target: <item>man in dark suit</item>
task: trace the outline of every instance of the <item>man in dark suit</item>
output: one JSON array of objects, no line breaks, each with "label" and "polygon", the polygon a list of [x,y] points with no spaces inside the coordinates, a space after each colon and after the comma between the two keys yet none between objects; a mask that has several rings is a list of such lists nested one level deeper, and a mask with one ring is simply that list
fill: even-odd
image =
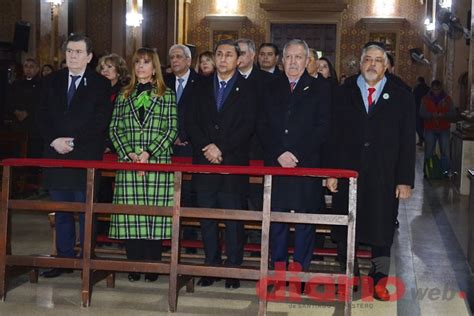
[{"label": "man in dark suit", "polygon": [[[216,66],[216,74],[199,82],[196,88],[196,93],[191,109],[185,113],[185,128],[193,146],[193,164],[248,165],[249,161],[248,155],[250,139],[255,129],[256,111],[254,92],[237,70],[238,60],[240,53],[240,47],[233,41],[226,40],[218,43],[214,51]],[[193,186],[196,191],[197,207],[214,208],[245,209],[245,196],[248,184],[248,176],[222,175],[210,175],[194,174],[193,179]],[[244,224],[240,221],[225,221],[226,227],[225,239],[227,260],[225,264],[229,266],[240,266],[243,260],[244,232]],[[201,227],[202,237],[204,244],[206,265],[221,265],[221,251],[219,245],[219,234],[217,220],[201,220]],[[217,279],[203,276],[198,283],[202,286],[211,286]],[[235,279],[226,279],[226,288],[240,288],[240,281]]]},{"label": "man in dark suit", "polygon": [[[191,68],[192,57],[190,49],[186,45],[176,44],[169,49],[169,57],[172,73],[165,76],[165,84],[175,92],[178,111],[178,136],[173,147],[173,155],[179,157],[192,157],[192,145],[190,144],[188,136],[186,132],[184,119],[186,111],[193,99],[196,92],[195,88],[198,82],[200,76]],[[188,207],[193,207],[195,203],[195,193],[192,189],[190,181],[185,181],[182,185],[182,205]],[[197,240],[197,234],[196,228],[186,227],[183,230],[183,238],[186,240]],[[196,248],[187,248],[186,253],[196,253]]]},{"label": "man in dark suit", "polygon": [[[414,181],[415,157],[415,106],[412,94],[385,75],[388,64],[387,55],[383,47],[373,44],[363,48],[360,64],[361,74],[348,78],[342,86],[338,87],[332,107],[331,137],[328,143],[328,167],[357,170],[358,174],[356,242],[370,245],[372,249],[372,268],[369,274],[374,280],[374,298],[381,300],[389,300],[389,294],[385,286],[390,264],[390,250],[393,240],[395,225],[394,219],[397,200],[410,197]],[[347,181],[339,181],[335,179],[327,179],[327,186],[331,192],[342,192],[335,195],[333,206],[337,209],[347,209]],[[345,265],[346,255],[346,232],[339,228],[334,235],[338,242],[338,254],[341,264]]]},{"label": "man in dark suit", "polygon": [[277,76],[281,75],[282,73],[278,67],[279,55],[279,48],[273,43],[262,43],[259,48],[258,53],[258,64],[261,70],[271,73]]},{"label": "man in dark suit", "polygon": [[[263,103],[263,95],[269,84],[275,76],[268,72],[259,69],[254,63],[256,52],[255,44],[252,40],[243,38],[237,40],[237,44],[239,45],[241,52],[238,69],[240,73],[254,90],[256,99],[257,113],[261,113],[261,107]],[[251,184],[249,191],[249,208],[253,210],[262,210],[263,196],[263,186],[259,184]],[[263,160],[263,146],[256,132],[255,132],[251,140],[249,156],[251,160]],[[249,242],[259,242],[259,240],[255,239]]]},{"label": "man in dark suit", "polygon": [[[64,48],[68,68],[56,72],[48,76],[44,84],[37,119],[39,128],[45,144],[43,157],[53,159],[82,160],[101,160],[104,146],[105,133],[109,122],[111,109],[109,98],[110,94],[110,82],[106,79],[87,67],[92,57],[92,47],[90,39],[81,35],[71,35],[65,43]],[[86,197],[86,174],[84,169],[54,168],[46,168],[44,172],[44,185],[48,190],[53,201],[84,202]],[[75,257],[74,247],[76,239],[74,213],[56,212],[56,245],[58,257]],[[42,276],[49,278],[73,271],[68,269],[53,269],[43,273]],[[80,214],[80,240],[82,245],[84,237],[83,233],[84,215]]]},{"label": "man in dark suit", "polygon": [[[308,74],[305,69],[309,61],[309,48],[305,41],[295,39],[286,43],[283,53],[284,74],[272,81],[270,86],[266,91],[264,102],[263,121],[259,126],[259,131],[264,145],[265,159],[265,166],[276,166],[286,168],[313,168],[320,167],[320,159],[321,147],[325,140],[329,129],[329,110],[331,95],[330,85],[328,81],[315,79]],[[285,212],[316,213],[321,209],[322,199],[322,187],[321,178],[285,177],[273,177],[272,196],[272,211]],[[314,246],[315,230],[315,225],[307,224],[295,224],[295,242],[294,261],[300,264],[304,272],[309,269]],[[272,223],[270,234],[272,265],[288,262],[288,247],[289,225],[284,223]],[[275,290],[282,288],[285,283],[281,281]]]}]

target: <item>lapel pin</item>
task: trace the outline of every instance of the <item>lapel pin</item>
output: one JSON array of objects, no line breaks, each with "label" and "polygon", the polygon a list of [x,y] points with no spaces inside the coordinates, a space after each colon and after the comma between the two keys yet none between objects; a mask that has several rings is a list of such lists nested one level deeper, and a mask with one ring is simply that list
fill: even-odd
[{"label": "lapel pin", "polygon": [[388,100],[390,97],[391,96],[387,93],[384,93],[383,95],[383,99]]},{"label": "lapel pin", "polygon": [[302,90],[306,91],[305,90],[309,89],[309,86],[307,86]]},{"label": "lapel pin", "polygon": [[84,85],[86,88],[87,84],[87,79],[88,78],[84,77]]},{"label": "lapel pin", "polygon": [[239,91],[239,87],[236,87],[235,91]]}]

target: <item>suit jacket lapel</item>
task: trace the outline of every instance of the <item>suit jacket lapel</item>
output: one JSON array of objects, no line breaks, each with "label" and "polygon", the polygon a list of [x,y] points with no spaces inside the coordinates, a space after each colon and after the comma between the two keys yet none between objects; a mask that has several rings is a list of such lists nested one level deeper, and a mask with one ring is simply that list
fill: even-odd
[{"label": "suit jacket lapel", "polygon": [[[380,111],[380,109],[385,107],[390,97],[390,95],[389,91],[392,91],[390,85],[391,87],[391,84],[388,79],[377,101],[373,106],[374,106],[373,110],[370,112],[369,116],[373,116],[374,115]],[[384,98],[386,97],[387,99]]]},{"label": "suit jacket lapel", "polygon": [[69,76],[69,72],[66,70],[64,74],[63,80],[60,80],[59,85],[59,89],[60,103],[59,103],[62,107],[63,110],[68,110],[67,99],[68,84]]},{"label": "suit jacket lapel", "polygon": [[366,110],[365,105],[362,98],[362,95],[358,86],[356,82],[355,82],[352,89],[352,97],[351,95],[352,100],[351,104],[354,106],[365,115],[367,116],[368,114]]},{"label": "suit jacket lapel", "polygon": [[[290,93],[290,106],[294,106],[294,105],[299,103],[299,102],[303,97],[306,92],[306,91],[310,89],[311,77],[304,72],[296,86],[292,94],[290,89]],[[287,90],[288,88],[289,90],[290,85],[288,80]]]},{"label": "suit jacket lapel", "polygon": [[148,120],[151,115],[152,112],[153,114],[154,108],[159,102],[160,97],[156,96],[154,96],[150,101],[151,103],[147,110],[146,108],[145,110],[143,124],[143,126],[146,126]]}]

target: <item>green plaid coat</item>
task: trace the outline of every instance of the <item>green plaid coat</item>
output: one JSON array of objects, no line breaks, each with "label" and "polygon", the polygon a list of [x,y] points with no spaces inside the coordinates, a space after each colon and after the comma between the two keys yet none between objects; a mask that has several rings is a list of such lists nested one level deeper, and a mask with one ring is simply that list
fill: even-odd
[{"label": "green plaid coat", "polygon": [[[150,154],[149,163],[171,163],[172,146],[177,134],[177,111],[174,91],[167,89],[162,97],[150,97],[150,106],[144,110],[143,122],[141,122],[139,112],[134,105],[137,99],[134,92],[126,100],[122,94],[117,98],[110,125],[110,138],[117,152],[119,162],[131,162],[127,155],[132,152],[139,154],[143,150]],[[117,204],[127,204],[155,206],[172,206],[173,200],[173,173],[161,172],[146,172],[142,178],[136,171],[118,171],[116,176],[113,202]],[[109,237],[117,239],[169,239],[171,235],[171,217],[112,214],[110,224]]]}]

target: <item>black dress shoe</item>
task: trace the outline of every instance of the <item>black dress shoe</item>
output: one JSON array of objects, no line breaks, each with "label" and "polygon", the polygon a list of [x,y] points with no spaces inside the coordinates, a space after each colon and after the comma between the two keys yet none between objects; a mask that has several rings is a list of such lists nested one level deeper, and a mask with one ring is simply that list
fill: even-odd
[{"label": "black dress shoe", "polygon": [[220,279],[219,278],[209,277],[201,277],[198,282],[197,284],[200,286],[205,287],[211,286],[214,282],[220,281]]},{"label": "black dress shoe", "polygon": [[145,276],[145,282],[153,282],[157,280],[159,275],[155,273],[146,273]]},{"label": "black dress shoe", "polygon": [[53,269],[46,271],[42,272],[41,275],[42,277],[47,278],[54,278],[59,276],[65,273],[71,273],[74,271],[71,269],[57,268],[53,268]]},{"label": "black dress shoe", "polygon": [[139,281],[141,277],[140,273],[132,272],[128,274],[128,279],[130,282],[134,282]]},{"label": "black dress shoe", "polygon": [[226,279],[225,284],[225,288],[230,289],[238,289],[240,286],[240,280],[238,279],[228,278],[230,279]]}]

